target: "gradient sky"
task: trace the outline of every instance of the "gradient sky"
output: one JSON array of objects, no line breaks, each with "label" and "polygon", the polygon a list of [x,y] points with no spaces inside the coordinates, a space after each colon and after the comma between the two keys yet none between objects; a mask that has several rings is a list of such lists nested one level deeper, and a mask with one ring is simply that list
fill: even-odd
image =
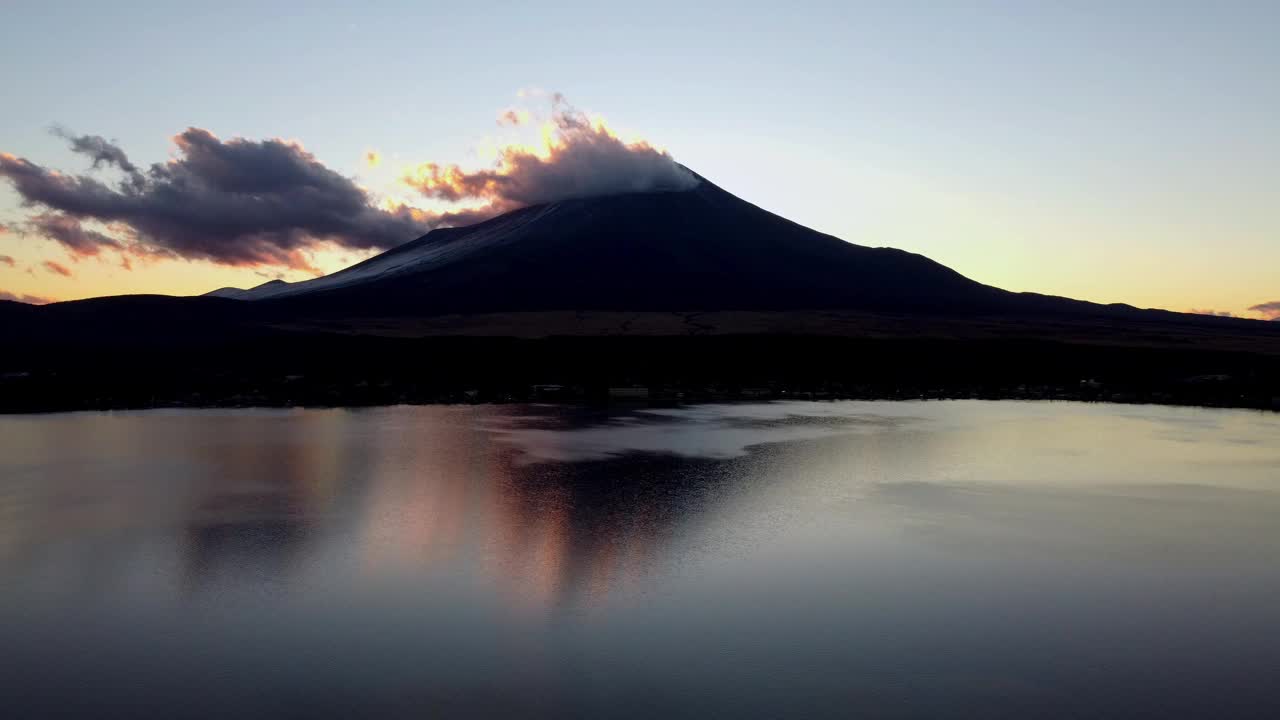
[{"label": "gradient sky", "polygon": [[[0,150],[61,171],[82,172],[87,163],[47,130],[51,124],[116,140],[139,163],[161,162],[173,153],[172,136],[192,125],[228,137],[297,139],[322,162],[378,192],[397,193],[394,168],[430,160],[481,166],[475,147],[498,131],[494,119],[522,87],[560,91],[576,105],[669,150],[675,158],[735,194],[798,222],[860,244],[895,246],[928,255],[972,278],[1004,288],[1179,310],[1207,308],[1249,315],[1248,307],[1280,298],[1280,2],[856,3],[647,2],[613,6],[594,2],[528,3],[349,2],[266,9],[257,2],[7,2],[0,51]],[[59,299],[132,292],[200,293],[223,285],[249,286],[263,281],[255,271],[180,260],[135,264],[132,271],[91,258],[73,262],[61,247],[36,235],[0,234],[0,291]],[[0,222],[18,224],[30,213],[9,184],[0,181]],[[316,260],[328,271],[359,258],[334,252]],[[370,148],[387,158],[379,170],[363,164]],[[68,267],[70,278],[48,270],[46,260]]]}]

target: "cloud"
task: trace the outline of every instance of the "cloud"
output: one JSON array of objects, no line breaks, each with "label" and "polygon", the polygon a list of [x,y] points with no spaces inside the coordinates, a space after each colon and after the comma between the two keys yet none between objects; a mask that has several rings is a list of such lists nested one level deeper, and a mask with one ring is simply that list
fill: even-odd
[{"label": "cloud", "polygon": [[529,124],[533,120],[531,112],[522,108],[514,108],[502,111],[498,116],[497,121],[500,126],[516,127]]},{"label": "cloud", "polygon": [[55,302],[53,299],[40,296],[25,294],[16,294],[8,291],[0,290],[0,301],[4,300],[22,303],[40,305]]},{"label": "cloud", "polygon": [[54,261],[48,260],[42,263],[43,266],[48,272],[60,275],[66,277],[71,277],[73,274],[70,269],[63,265]]},{"label": "cloud", "polygon": [[115,166],[132,175],[139,173],[137,167],[129,161],[125,153],[116,145],[99,136],[84,135],[80,136],[73,135],[67,130],[59,126],[52,126],[51,133],[68,141],[73,152],[88,155],[92,160],[92,168],[97,169],[104,165]]},{"label": "cloud", "polygon": [[[91,255],[104,248],[129,251],[137,255],[179,257],[236,266],[280,266],[313,271],[307,253],[326,243],[354,249],[386,249],[412,239],[445,221],[442,216],[405,206],[376,207],[367,192],[350,179],[326,167],[297,143],[276,139],[257,141],[239,138],[222,141],[207,130],[192,127],[174,137],[178,157],[167,162],[153,164],[144,172],[137,170],[121,149],[96,136],[68,137],[73,149],[93,158],[95,165],[112,164],[129,174],[114,185],[93,176],[61,173],[9,154],[0,154],[0,175],[12,184],[25,203],[45,210],[28,221],[35,229],[80,255]],[[84,229],[78,223],[86,219],[113,224],[124,231],[123,239]]]},{"label": "cloud", "polygon": [[0,255],[0,264],[4,264],[14,268],[15,264],[15,260],[11,256],[5,255]]},{"label": "cloud", "polygon": [[1224,317],[1235,317],[1235,314],[1229,311],[1218,311],[1211,309],[1193,309],[1186,310],[1187,313]]},{"label": "cloud", "polygon": [[[471,224],[519,207],[604,194],[689,189],[699,181],[665,152],[645,142],[623,140],[602,121],[573,109],[560,95],[537,92],[522,96],[551,106],[541,115],[519,108],[501,112],[498,123],[528,132],[537,117],[543,117],[540,145],[501,145],[492,168],[468,171],[456,165],[425,163],[406,172],[401,180],[424,197],[444,204],[443,209],[425,210],[397,201],[379,201],[352,179],[329,168],[297,142],[278,139],[219,138],[206,129],[191,127],[173,137],[173,159],[144,167],[133,162],[120,146],[97,135],[77,135],[57,126],[52,131],[90,161],[90,172],[61,172],[11,154],[0,153],[0,174],[34,212],[20,228],[62,245],[74,259],[111,252],[127,270],[132,259],[186,259],[242,267],[303,270],[319,274],[310,259],[321,248],[370,252],[390,249],[438,227]],[[377,150],[366,151],[364,164],[375,168],[385,159]]]},{"label": "cloud", "polygon": [[1280,300],[1263,303],[1249,307],[1249,310],[1260,314],[1266,319],[1271,320],[1280,320]]},{"label": "cloud", "polygon": [[120,250],[124,247],[122,243],[100,232],[84,229],[79,220],[64,214],[50,213],[42,213],[29,218],[27,226],[31,231],[39,234],[60,244],[72,253],[73,259],[85,256],[96,256],[104,249]]},{"label": "cloud", "polygon": [[[497,150],[497,161],[494,168],[468,171],[455,164],[422,163],[404,176],[403,181],[426,197],[449,202],[482,200],[491,214],[522,206],[555,202],[566,199],[633,192],[688,190],[698,184],[698,179],[669,155],[643,141],[627,142],[621,139],[599,118],[592,118],[568,105],[560,95],[554,94],[549,119],[541,126],[542,142],[541,146],[508,145]],[[505,111],[499,118],[500,124],[516,124],[520,117],[515,111]]]}]

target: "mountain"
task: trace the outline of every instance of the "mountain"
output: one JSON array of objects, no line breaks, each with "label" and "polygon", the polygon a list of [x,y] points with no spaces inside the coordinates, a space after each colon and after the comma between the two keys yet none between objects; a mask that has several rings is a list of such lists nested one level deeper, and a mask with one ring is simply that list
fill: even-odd
[{"label": "mountain", "polygon": [[375,403],[537,399],[537,387],[573,388],[574,397],[602,397],[610,387],[642,385],[673,398],[725,398],[750,388],[752,397],[812,394],[829,397],[1044,397],[1280,407],[1280,324],[1105,305],[988,287],[922,256],[895,249],[860,246],[817,232],[756,207],[703,179],[694,189],[588,197],[523,208],[475,225],[437,230],[334,274],[299,283],[272,281],[249,289],[223,288],[202,297],[122,296],[34,306],[0,303],[0,411],[176,405],[355,405]]},{"label": "mountain", "polygon": [[254,299],[266,293],[272,288],[289,285],[282,279],[275,279],[249,289],[243,289],[231,287],[224,287],[205,293],[205,296],[232,299]]},{"label": "mountain", "polygon": [[[275,281],[249,290],[221,289],[211,295],[256,301],[309,314],[331,312],[380,316],[539,310],[624,310],[628,311],[845,309],[948,312],[1001,310],[1019,303],[1017,295],[979,284],[927,258],[901,250],[859,246],[801,226],[740,199],[704,179],[692,190],[626,194],[575,199],[524,208],[472,226],[440,229],[332,275],[292,284]],[[1026,304],[1044,304],[1027,297]]]}]

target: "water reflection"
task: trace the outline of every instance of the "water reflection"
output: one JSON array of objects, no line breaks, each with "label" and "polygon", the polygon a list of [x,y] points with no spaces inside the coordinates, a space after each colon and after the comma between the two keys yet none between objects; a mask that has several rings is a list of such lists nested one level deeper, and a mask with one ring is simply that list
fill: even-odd
[{"label": "water reflection", "polygon": [[182,707],[197,696],[234,715],[420,715],[424,712],[520,712],[527,715],[848,715],[1096,716],[1162,708],[1267,715],[1279,698],[1255,670],[1280,664],[1277,552],[1280,548],[1280,418],[1248,412],[1031,403],[772,403],[600,412],[550,406],[390,408],[369,410],[149,412],[0,417],[0,675],[22,679],[0,690],[0,700],[40,712]]}]

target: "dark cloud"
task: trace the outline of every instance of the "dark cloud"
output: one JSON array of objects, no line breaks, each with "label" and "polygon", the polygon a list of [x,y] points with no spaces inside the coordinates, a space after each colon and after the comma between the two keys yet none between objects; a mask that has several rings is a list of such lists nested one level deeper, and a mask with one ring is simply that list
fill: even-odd
[{"label": "dark cloud", "polygon": [[47,260],[42,263],[43,267],[49,272],[67,277],[71,277],[73,274],[70,269],[63,265],[54,261]]},{"label": "dark cloud", "polygon": [[138,169],[127,157],[123,150],[116,145],[100,136],[92,136],[88,135],[76,136],[60,126],[55,126],[50,129],[53,134],[66,140],[70,143],[72,151],[89,156],[92,160],[92,167],[98,169],[104,165],[115,166],[133,176],[138,173]]},{"label": "dark cloud", "polygon": [[1234,313],[1227,311],[1219,311],[1211,309],[1197,309],[1193,308],[1186,311],[1187,313],[1194,314],[1208,315],[1222,317],[1235,317]]},{"label": "dark cloud", "polygon": [[79,220],[67,215],[54,213],[41,213],[30,218],[27,223],[30,231],[37,233],[62,245],[71,252],[73,257],[92,256],[98,255],[103,249],[123,250],[123,244],[111,237],[97,231],[85,229]]},{"label": "dark cloud", "polygon": [[50,298],[26,294],[18,294],[2,290],[0,290],[0,300],[4,300],[22,303],[40,305],[55,302]]},{"label": "dark cloud", "polygon": [[[36,231],[53,231],[49,236],[80,255],[93,254],[93,249],[128,247],[140,254],[173,256],[239,266],[267,265],[311,269],[305,252],[327,243],[360,250],[389,248],[417,237],[433,227],[451,222],[449,216],[402,206],[384,210],[373,205],[369,194],[348,178],[324,166],[298,144],[277,139],[258,141],[236,138],[223,141],[204,129],[190,128],[174,138],[179,155],[169,162],[152,164],[145,172],[137,171],[122,151],[98,137],[67,137],[74,149],[93,157],[95,165],[112,164],[130,174],[115,185],[91,176],[60,173],[9,154],[0,154],[0,175],[9,181],[27,204],[47,209],[30,220]],[[121,239],[81,228],[83,220],[113,223],[125,231]]]},{"label": "dark cloud", "polygon": [[[573,109],[558,95],[551,95],[551,113],[543,128],[546,142],[542,148],[504,147],[494,168],[469,173],[454,165],[425,164],[403,179],[431,199],[474,205],[442,211],[427,211],[396,203],[382,207],[351,179],[327,167],[297,143],[283,140],[223,139],[194,126],[172,138],[177,150],[173,159],[145,167],[133,163],[122,148],[98,135],[76,135],[62,128],[52,129],[97,170],[114,169],[117,175],[64,173],[9,154],[0,154],[0,174],[35,211],[22,229],[59,243],[77,258],[109,251],[119,255],[121,267],[131,267],[127,256],[203,260],[232,266],[289,268],[320,272],[311,265],[310,252],[330,246],[359,251],[384,250],[413,239],[436,227],[475,223],[515,208],[577,197],[627,192],[688,189],[698,180],[666,153],[643,142],[624,142],[604,125]],[[527,110],[509,110],[499,115],[500,124],[524,125],[534,118]],[[372,150],[364,158],[371,166],[382,159]]]},{"label": "dark cloud", "polygon": [[[457,165],[421,164],[403,180],[426,197],[452,202],[471,200],[487,200],[489,212],[500,212],[516,207],[554,202],[565,199],[622,193],[689,189],[698,184],[697,177],[681,166],[667,153],[642,142],[628,143],[619,138],[601,122],[594,121],[565,103],[561,96],[554,94],[551,117],[544,127],[545,146],[540,149],[514,145],[501,149],[496,168],[468,172]],[[500,115],[499,124],[520,124],[521,118],[512,110]]]},{"label": "dark cloud", "polygon": [[15,264],[15,260],[11,256],[5,255],[0,255],[0,264],[4,264],[14,268]]},{"label": "dark cloud", "polygon": [[1260,314],[1269,320],[1280,320],[1280,300],[1263,303],[1249,307],[1249,310]]}]

